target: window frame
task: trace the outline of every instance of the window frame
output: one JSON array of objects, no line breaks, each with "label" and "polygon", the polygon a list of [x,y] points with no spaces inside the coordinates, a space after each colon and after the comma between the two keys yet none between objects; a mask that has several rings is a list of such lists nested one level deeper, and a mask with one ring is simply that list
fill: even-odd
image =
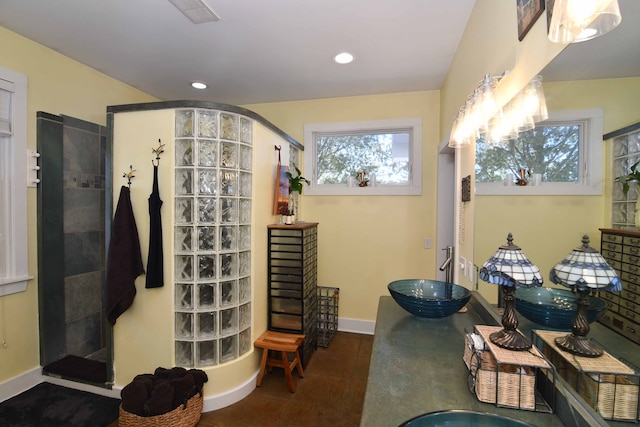
[{"label": "window frame", "polygon": [[568,182],[544,182],[540,185],[515,186],[507,186],[502,183],[475,183],[475,195],[480,196],[498,195],[517,196],[561,195],[584,196],[603,194],[603,172],[604,168],[603,149],[603,111],[599,109],[590,109],[586,110],[558,110],[549,112],[549,121],[580,122],[584,124],[584,137],[580,143],[582,176],[582,180],[574,183]]},{"label": "window frame", "polygon": [[[310,177],[311,185],[304,187],[304,195],[309,196],[323,196],[327,195],[336,196],[346,195],[353,196],[397,196],[422,195],[422,118],[406,118],[404,119],[395,119],[349,122],[343,122],[304,124],[304,159],[305,171],[304,175]],[[357,186],[351,187],[341,184],[317,184],[317,151],[315,133],[333,133],[398,131],[399,130],[408,131],[410,135],[409,160],[410,177],[408,185],[386,185],[378,183],[373,187],[361,187]]]},{"label": "window frame", "polygon": [[28,281],[34,277],[28,274],[28,245],[27,214],[27,169],[26,165],[27,153],[27,76],[23,74],[4,68],[0,66],[0,87],[12,92],[11,119],[12,134],[7,137],[9,144],[7,151],[8,155],[6,159],[0,158],[12,179],[7,186],[8,192],[0,202],[8,208],[9,217],[6,229],[8,243],[7,248],[8,252],[6,271],[5,275],[0,277],[0,296],[26,291]]}]

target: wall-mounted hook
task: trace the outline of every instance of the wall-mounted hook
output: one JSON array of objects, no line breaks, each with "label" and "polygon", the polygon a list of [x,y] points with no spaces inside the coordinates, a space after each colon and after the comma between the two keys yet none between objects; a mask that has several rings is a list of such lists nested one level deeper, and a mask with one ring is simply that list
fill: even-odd
[{"label": "wall-mounted hook", "polygon": [[159,166],[160,154],[164,152],[164,150],[165,144],[161,144],[161,139],[158,139],[158,147],[154,149],[152,147],[152,152],[156,155],[155,162],[152,160],[153,165],[155,166]]},{"label": "wall-mounted hook", "polygon": [[130,165],[130,170],[127,174],[127,172],[123,173],[123,178],[125,178],[127,179],[127,183],[130,189],[131,184],[131,180],[135,177],[135,173],[134,175],[135,170],[132,167],[132,165]]}]

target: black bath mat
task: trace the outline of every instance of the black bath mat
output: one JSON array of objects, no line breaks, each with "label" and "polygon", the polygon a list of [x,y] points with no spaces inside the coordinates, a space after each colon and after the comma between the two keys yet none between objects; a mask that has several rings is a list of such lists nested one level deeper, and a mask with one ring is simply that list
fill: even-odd
[{"label": "black bath mat", "polygon": [[60,386],[44,382],[12,398],[0,403],[0,424],[4,427],[104,427],[118,419],[120,400]]},{"label": "black bath mat", "polygon": [[78,379],[86,382],[102,384],[106,383],[107,379],[106,370],[106,363],[94,360],[87,359],[77,356],[69,355],[59,360],[46,365],[43,369],[45,373],[52,374],[66,378]]}]

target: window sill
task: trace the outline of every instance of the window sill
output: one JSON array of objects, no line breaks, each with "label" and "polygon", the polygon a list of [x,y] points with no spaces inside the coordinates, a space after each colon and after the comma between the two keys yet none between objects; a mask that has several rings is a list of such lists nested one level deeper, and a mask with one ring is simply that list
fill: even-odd
[{"label": "window sill", "polygon": [[0,280],[0,296],[4,296],[25,291],[27,288],[27,284],[29,280],[33,279],[33,276],[24,276],[20,277],[15,277],[3,279]]},{"label": "window sill", "polygon": [[592,185],[590,186],[578,184],[557,184],[549,183],[536,186],[531,185],[523,186],[506,186],[502,184],[484,184],[478,183],[475,187],[475,196],[491,196],[495,195],[504,196],[598,196],[602,195],[602,185]]},{"label": "window sill", "polygon": [[311,187],[305,188],[304,193],[305,196],[404,196],[421,195],[421,188],[415,187],[399,187],[387,186],[365,187],[353,186],[355,187],[348,187],[345,185],[326,185],[321,188],[315,187]]}]

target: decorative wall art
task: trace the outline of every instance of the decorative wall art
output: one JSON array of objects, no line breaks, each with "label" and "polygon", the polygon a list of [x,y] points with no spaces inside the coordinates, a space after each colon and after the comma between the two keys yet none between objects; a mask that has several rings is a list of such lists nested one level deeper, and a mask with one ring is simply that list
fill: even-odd
[{"label": "decorative wall art", "polygon": [[517,4],[518,40],[521,42],[527,33],[545,9],[545,0],[516,0]]},{"label": "decorative wall art", "polygon": [[281,164],[281,158],[280,154],[281,148],[280,146],[274,146],[278,154],[278,161],[276,169],[274,194],[273,215],[287,215],[289,206],[289,180],[287,175],[288,167]]}]

